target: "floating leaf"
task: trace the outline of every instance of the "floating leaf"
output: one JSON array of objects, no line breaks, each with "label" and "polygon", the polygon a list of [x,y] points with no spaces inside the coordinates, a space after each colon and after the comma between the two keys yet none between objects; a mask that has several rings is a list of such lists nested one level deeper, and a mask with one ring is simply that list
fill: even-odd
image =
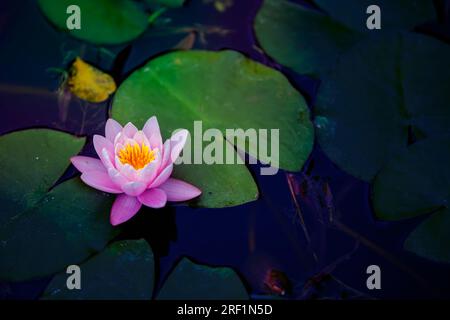
[{"label": "floating leaf", "polygon": [[140,240],[136,241],[122,241],[111,244],[100,253],[80,265],[82,279],[81,286],[81,290],[68,290],[66,282],[70,275],[64,272],[55,276],[47,287],[43,296],[44,299],[61,300],[113,300],[118,299],[123,300],[134,299],[132,300],[151,299],[154,285],[154,258],[151,249],[145,240]]},{"label": "floating leaf", "polygon": [[[63,272],[55,276],[44,292],[43,299],[74,300],[80,299],[84,300],[117,299],[151,299],[153,295],[153,289],[155,282],[155,270],[153,254],[150,247],[145,240],[127,240],[113,243],[100,253],[80,265],[82,279],[81,290],[68,290],[66,283],[69,275]],[[159,299],[248,299],[248,295],[244,286],[234,271],[228,268],[213,268],[196,264],[187,259],[183,259],[169,276],[158,296]]]},{"label": "floating leaf", "polygon": [[410,128],[421,136],[437,136],[450,131],[450,110],[448,102],[450,98],[450,74],[442,71],[450,69],[450,46],[425,36],[412,34],[393,34],[380,36],[362,41],[342,57],[334,70],[324,80],[319,90],[315,112],[315,121],[319,143],[329,158],[344,170],[355,176],[367,181],[371,180],[381,167],[394,153],[407,147],[409,139],[408,132]]},{"label": "floating leaf", "polygon": [[160,300],[245,300],[249,298],[245,288],[237,274],[231,268],[218,267],[214,268],[196,264],[184,257],[178,264],[169,276],[165,282],[157,297]]},{"label": "floating leaf", "polygon": [[[153,115],[157,116],[164,134],[167,138],[174,129],[183,128],[190,130],[193,139],[202,139],[193,132],[193,121],[202,121],[203,131],[210,128],[218,128],[224,135],[226,129],[279,129],[280,168],[295,171],[300,170],[312,149],[313,139],[313,130],[309,117],[309,112],[303,97],[292,87],[287,79],[279,72],[252,61],[233,51],[212,52],[200,51],[185,51],[167,54],[153,60],[130,76],[119,88],[113,101],[112,117],[123,123],[130,121],[138,125],[143,125],[146,119]],[[253,200],[257,192],[251,177],[244,165],[189,165],[177,167],[177,175],[182,179],[190,181],[203,190],[199,205],[214,206],[223,206],[224,201],[230,206]],[[266,145],[248,145],[250,155],[260,158],[263,163],[267,163],[269,159],[264,155],[271,143],[270,138]],[[216,200],[207,199],[211,194],[215,195]]]},{"label": "floating leaf", "polygon": [[117,234],[109,224],[108,213],[113,199],[106,195],[83,185],[77,178],[63,183],[55,188],[50,189],[69,165],[69,158],[78,153],[86,139],[77,138],[68,134],[46,129],[32,129],[13,133],[0,137],[0,168],[0,200],[2,204],[0,232],[0,280],[19,281],[47,275],[60,270],[69,264],[80,262],[90,255],[102,249],[111,238]]},{"label": "floating leaf", "polygon": [[[286,0],[265,0],[255,20],[255,29],[257,37],[263,49],[279,62],[299,73],[317,76],[323,75],[335,64],[339,56],[350,48],[368,33],[375,33],[380,31],[367,30],[366,20],[369,16],[366,12],[368,5],[375,4],[368,0],[347,0],[343,1],[321,0],[315,1],[320,8],[328,14],[293,3]],[[382,30],[409,30],[414,26],[435,18],[436,15],[432,1],[426,0],[385,0],[376,2],[382,9]]]},{"label": "floating leaf", "polygon": [[407,239],[405,245],[407,249],[420,255],[438,261],[450,262],[450,213],[448,209],[448,204],[450,200],[450,138],[433,138],[423,140],[413,145],[393,158],[382,169],[374,181],[373,194],[374,207],[377,217],[388,220],[398,220],[431,213]]},{"label": "floating leaf", "polygon": [[83,61],[81,58],[77,57],[71,67],[68,81],[68,85],[71,92],[81,99],[85,100],[89,102],[98,103],[105,101],[116,89],[116,85],[113,78],[109,75],[103,72]]},{"label": "floating leaf", "polygon": [[[97,44],[113,45],[130,41],[141,35],[146,29],[148,25],[148,15],[140,8],[138,4],[131,0],[98,0],[94,1],[90,0],[39,0],[38,2],[45,16],[58,28],[69,33],[76,38]],[[71,14],[67,14],[67,8],[72,5],[77,5],[81,11],[81,29],[68,30],[67,25],[67,20]]]}]

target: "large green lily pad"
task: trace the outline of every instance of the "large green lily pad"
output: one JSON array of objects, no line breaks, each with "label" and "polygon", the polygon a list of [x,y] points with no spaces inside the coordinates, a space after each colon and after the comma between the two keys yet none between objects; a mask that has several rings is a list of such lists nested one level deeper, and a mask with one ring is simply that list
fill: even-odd
[{"label": "large green lily pad", "polygon": [[384,35],[362,41],[351,50],[343,55],[333,71],[324,80],[319,90],[315,112],[315,124],[320,145],[330,159],[347,172],[369,182],[383,165],[394,153],[407,147],[409,139],[408,132],[410,127],[416,138],[436,136],[449,132],[450,124],[450,74],[442,70],[450,70],[450,46],[423,35],[401,33],[390,35]]},{"label": "large green lily pad", "polygon": [[418,142],[394,157],[382,169],[374,181],[373,194],[374,209],[378,218],[389,220],[398,220],[431,213],[406,240],[405,245],[407,249],[420,255],[438,261],[450,262],[450,213],[448,207],[450,199],[450,138],[431,138]]},{"label": "large green lily pad", "polygon": [[305,7],[286,0],[265,0],[255,20],[255,31],[262,48],[277,61],[299,73],[315,76],[321,76],[327,73],[336,62],[339,56],[369,34],[376,34],[381,31],[367,29],[366,20],[369,16],[366,12],[368,5],[376,4],[381,7],[382,23],[382,31],[408,30],[436,17],[436,13],[432,1],[426,0],[384,0],[374,3],[368,0],[347,0],[343,1],[321,0],[314,1],[322,11]]},{"label": "large green lily pad", "polygon": [[[167,139],[175,129],[184,128],[189,130],[194,140],[202,137],[193,135],[193,121],[202,121],[203,131],[210,128],[216,128],[224,134],[226,129],[279,129],[279,168],[294,171],[300,170],[311,152],[313,141],[313,130],[306,104],[302,96],[295,90],[281,73],[248,59],[241,54],[233,51],[210,52],[204,51],[185,51],[170,53],[156,58],[130,76],[118,89],[113,103],[112,117],[123,123],[130,121],[138,125],[143,125],[148,118],[154,115],[158,117],[163,134]],[[176,170],[176,175],[208,191],[203,193],[199,204],[211,207],[223,207],[224,201],[230,206],[253,200],[257,194],[256,187],[250,175],[244,165],[206,165],[187,165]],[[251,156],[258,157],[264,164],[268,159],[264,155],[260,156],[259,151],[267,151],[262,143],[257,150],[257,144],[249,144],[248,149]],[[215,195],[215,199],[209,198],[211,194]]]},{"label": "large green lily pad", "polygon": [[18,281],[51,274],[60,270],[68,264],[80,262],[90,255],[102,249],[116,233],[109,224],[108,214],[113,199],[107,195],[89,188],[76,179],[65,182],[55,188],[50,189],[69,165],[69,158],[79,152],[86,140],[60,132],[44,129],[33,129],[13,133],[0,137],[0,168],[0,200],[2,204],[0,234],[0,280]]},{"label": "large green lily pad", "polygon": [[184,257],[178,264],[165,282],[157,297],[158,300],[245,300],[249,298],[244,285],[236,273],[232,269],[223,267],[214,268],[196,264]]},{"label": "large green lily pad", "polygon": [[[138,37],[145,31],[148,26],[148,16],[137,3],[131,0],[56,0],[39,0],[38,2],[44,15],[59,29],[68,32],[73,36],[80,39],[97,44],[111,45],[118,44],[130,41]],[[81,11],[81,29],[68,30],[67,25],[67,20],[71,14],[66,14],[67,8],[72,5],[77,5]]]},{"label": "large green lily pad", "polygon": [[70,274],[64,272],[55,276],[45,290],[43,297],[45,299],[60,300],[111,300],[115,299],[126,300],[130,299],[134,300],[151,299],[154,285],[154,258],[150,247],[145,240],[140,240],[136,241],[121,241],[111,244],[100,253],[80,265],[81,277],[81,290],[68,290],[66,282]]}]

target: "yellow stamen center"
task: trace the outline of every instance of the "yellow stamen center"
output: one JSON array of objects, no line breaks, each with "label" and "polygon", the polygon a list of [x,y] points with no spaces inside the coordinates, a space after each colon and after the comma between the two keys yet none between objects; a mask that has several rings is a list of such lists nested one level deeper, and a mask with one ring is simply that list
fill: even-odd
[{"label": "yellow stamen center", "polygon": [[131,165],[134,169],[138,170],[144,168],[148,164],[155,160],[156,156],[156,150],[153,150],[148,146],[144,144],[141,145],[137,144],[132,145],[128,144],[124,147],[118,151],[118,157],[122,164],[127,164]]}]

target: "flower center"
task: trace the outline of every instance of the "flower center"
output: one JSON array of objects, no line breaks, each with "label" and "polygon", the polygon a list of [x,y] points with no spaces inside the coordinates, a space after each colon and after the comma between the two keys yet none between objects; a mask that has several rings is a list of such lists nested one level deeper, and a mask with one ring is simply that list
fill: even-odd
[{"label": "flower center", "polygon": [[134,169],[138,170],[144,168],[148,164],[155,160],[156,156],[156,150],[153,150],[148,146],[144,144],[141,145],[137,144],[132,145],[128,144],[118,152],[118,157],[122,164],[127,164],[131,165]]}]

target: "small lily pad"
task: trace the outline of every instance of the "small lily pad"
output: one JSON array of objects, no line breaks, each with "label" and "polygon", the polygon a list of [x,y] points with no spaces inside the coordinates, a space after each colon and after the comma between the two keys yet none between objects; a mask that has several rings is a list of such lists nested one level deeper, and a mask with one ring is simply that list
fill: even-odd
[{"label": "small lily pad", "polygon": [[160,300],[246,300],[250,298],[242,282],[236,273],[231,268],[218,267],[214,268],[196,264],[184,257],[178,264],[164,283],[162,288],[158,294],[157,299]]},{"label": "small lily pad", "polygon": [[399,220],[426,214],[430,215],[411,234],[405,242],[405,247],[409,250],[427,258],[439,261],[450,262],[450,213],[448,207],[450,200],[450,138],[431,138],[416,143],[394,157],[382,169],[375,179],[373,189],[373,200],[376,216],[385,220]]},{"label": "small lily pad", "polygon": [[[131,41],[141,35],[148,28],[148,14],[135,2],[131,0],[56,0],[39,0],[38,2],[41,9],[45,16],[59,29],[67,32],[76,38],[97,44],[113,45]],[[81,13],[81,29],[68,30],[67,25],[67,19],[71,16],[67,12],[67,8],[72,5],[79,6]]]},{"label": "small lily pad", "polygon": [[0,136],[0,168],[0,200],[2,204],[0,234],[0,280],[21,281],[48,275],[60,270],[69,264],[78,263],[94,253],[100,251],[117,232],[109,223],[108,215],[112,202],[112,197],[87,187],[78,179],[73,179],[52,188],[69,165],[69,158],[77,154],[84,144],[85,139],[57,131],[44,129],[31,129]]}]

